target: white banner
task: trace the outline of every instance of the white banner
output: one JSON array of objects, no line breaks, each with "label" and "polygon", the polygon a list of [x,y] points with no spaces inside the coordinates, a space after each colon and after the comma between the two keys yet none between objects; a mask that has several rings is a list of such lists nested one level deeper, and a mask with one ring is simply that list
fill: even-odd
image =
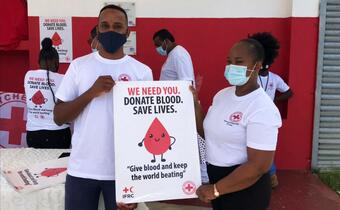
[{"label": "white banner", "polygon": [[19,169],[11,170],[3,170],[2,173],[8,182],[13,186],[16,191],[26,193],[42,189],[49,187],[54,186],[61,183],[65,183],[67,171],[68,156],[64,158],[56,159],[43,162],[35,165],[31,167],[24,167]]},{"label": "white banner", "polygon": [[40,24],[40,43],[44,38],[48,37],[52,39],[53,45],[58,52],[60,61],[60,63],[69,63],[71,62],[73,58],[72,45],[72,18],[70,17],[41,17],[39,18]]},{"label": "white banner", "polygon": [[116,169],[116,198],[118,202],[128,203],[163,200],[192,198],[196,197],[195,191],[201,183],[198,146],[193,99],[192,94],[189,89],[190,82],[184,81],[140,81],[138,82],[117,82],[113,89],[114,107],[114,131],[115,147]]},{"label": "white banner", "polygon": [[128,36],[127,41],[124,45],[123,49],[125,54],[130,55],[136,55],[136,31],[131,31],[129,37]]},{"label": "white banner", "polygon": [[0,90],[0,148],[27,147],[26,140],[26,99],[25,95],[20,93],[16,93],[2,92]]}]

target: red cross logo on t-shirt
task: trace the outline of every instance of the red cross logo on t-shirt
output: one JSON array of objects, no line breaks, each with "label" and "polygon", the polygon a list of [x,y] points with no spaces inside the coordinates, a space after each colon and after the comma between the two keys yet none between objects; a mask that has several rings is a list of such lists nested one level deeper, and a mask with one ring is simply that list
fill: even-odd
[{"label": "red cross logo on t-shirt", "polygon": [[119,74],[118,81],[130,81],[131,79],[129,75],[125,74],[121,74],[120,76]]},{"label": "red cross logo on t-shirt", "polygon": [[236,112],[232,114],[231,114],[229,118],[231,122],[237,122],[241,121],[243,114],[242,112]]}]

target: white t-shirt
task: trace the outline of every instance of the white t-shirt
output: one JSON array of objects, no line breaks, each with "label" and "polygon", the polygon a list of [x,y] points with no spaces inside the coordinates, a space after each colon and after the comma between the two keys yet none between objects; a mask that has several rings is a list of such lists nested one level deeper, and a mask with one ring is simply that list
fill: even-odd
[{"label": "white t-shirt", "polygon": [[179,45],[176,46],[176,47],[171,50],[165,62],[162,67],[160,76],[160,80],[178,80],[195,81],[192,61],[190,55],[186,49]]},{"label": "white t-shirt", "polygon": [[[72,138],[72,150],[69,162],[68,170],[68,174],[78,177],[100,180],[115,180],[115,168],[113,122],[113,97],[112,92],[113,88],[110,92],[95,98],[88,104],[75,120],[74,125],[74,132]],[[151,69],[133,58],[127,55],[120,59],[116,60],[106,59],[100,56],[97,51],[88,55],[78,58],[71,63],[56,95],[57,98],[65,102],[74,100],[88,90],[94,83],[99,76],[106,75],[112,76],[113,80],[118,81],[147,80],[152,80],[153,78]]]},{"label": "white t-shirt", "polygon": [[[26,73],[24,80],[24,85],[26,97],[27,111],[27,118],[26,129],[27,131],[48,130],[55,130],[64,129],[70,126],[65,124],[61,126],[55,125],[53,118],[54,118],[53,111],[55,104],[53,98],[53,96],[47,81],[47,70],[43,70],[31,70]],[[49,71],[50,84],[54,93],[56,93],[58,87],[64,75],[56,73]]]},{"label": "white t-shirt", "polygon": [[276,90],[282,93],[288,91],[290,88],[279,75],[275,74],[276,73],[269,72],[269,74],[268,75],[264,77],[259,75],[258,79],[258,83],[265,91],[270,97],[273,101],[274,99]]},{"label": "white t-shirt", "polygon": [[278,128],[281,127],[281,119],[279,111],[262,88],[260,88],[244,96],[239,97],[235,95],[235,86],[224,89],[218,92],[215,96],[204,121],[204,128],[207,150],[207,162],[216,166],[227,167],[242,164],[247,161],[247,147],[259,150],[270,151],[275,151],[277,142]]}]

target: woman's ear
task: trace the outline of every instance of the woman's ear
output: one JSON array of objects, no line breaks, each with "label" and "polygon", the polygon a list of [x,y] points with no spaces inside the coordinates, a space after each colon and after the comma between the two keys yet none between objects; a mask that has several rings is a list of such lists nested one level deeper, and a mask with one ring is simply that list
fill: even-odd
[{"label": "woman's ear", "polygon": [[262,64],[263,66],[262,62],[257,62],[255,65],[254,71],[255,69],[257,72],[261,70],[262,68]]}]

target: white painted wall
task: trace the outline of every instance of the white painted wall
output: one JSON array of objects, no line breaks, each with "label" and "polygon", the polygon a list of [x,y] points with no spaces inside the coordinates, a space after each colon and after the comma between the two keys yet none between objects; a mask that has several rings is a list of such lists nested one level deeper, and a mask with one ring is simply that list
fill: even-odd
[{"label": "white painted wall", "polygon": [[295,17],[315,17],[319,16],[319,4],[320,0],[292,0],[292,16]]},{"label": "white painted wall", "polygon": [[129,1],[136,2],[136,17],[157,18],[234,18],[257,17],[272,17],[276,18],[296,16],[299,17],[317,17],[319,0],[110,0],[27,0],[28,4],[28,12],[29,16],[69,16],[92,17],[97,17],[99,11],[105,2],[124,1]]}]

